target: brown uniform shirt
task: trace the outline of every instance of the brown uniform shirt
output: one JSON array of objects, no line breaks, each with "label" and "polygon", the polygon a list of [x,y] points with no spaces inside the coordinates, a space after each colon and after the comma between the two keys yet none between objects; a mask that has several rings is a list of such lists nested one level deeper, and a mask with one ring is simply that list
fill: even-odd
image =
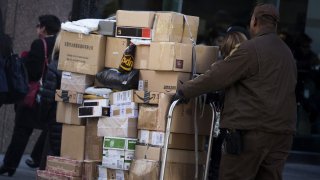
[{"label": "brown uniform shirt", "polygon": [[292,133],[295,131],[296,113],[296,103],[295,90],[297,74],[295,62],[292,53],[286,44],[279,38],[275,32],[268,30],[264,30],[252,39],[244,42],[240,46],[232,55],[223,61],[219,61],[211,65],[210,69],[204,74],[179,86],[178,89],[187,98],[191,98],[199,95],[217,90],[225,89],[225,100],[220,125],[221,128],[252,130],[257,130],[275,133]]}]

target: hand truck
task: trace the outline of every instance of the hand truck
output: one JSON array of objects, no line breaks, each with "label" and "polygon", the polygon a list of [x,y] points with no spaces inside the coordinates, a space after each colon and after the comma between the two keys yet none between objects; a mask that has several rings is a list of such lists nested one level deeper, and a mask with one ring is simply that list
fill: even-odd
[{"label": "hand truck", "polygon": [[[162,151],[162,157],[160,173],[160,179],[158,180],[164,180],[165,169],[166,165],[167,152],[171,126],[173,110],[179,102],[179,100],[177,100],[171,103],[168,113],[168,116],[166,128],[164,143],[164,147]],[[210,106],[212,110],[212,120],[210,134],[209,139],[208,150],[206,160],[205,169],[204,173],[203,180],[207,180],[209,168],[210,160],[210,156],[212,149],[212,142],[213,136],[217,136],[218,118],[216,118],[216,108],[214,104],[210,102]],[[198,154],[197,139],[198,135],[197,128],[197,122],[196,118],[194,119],[195,125],[195,152],[196,166],[195,179],[198,179]]]}]

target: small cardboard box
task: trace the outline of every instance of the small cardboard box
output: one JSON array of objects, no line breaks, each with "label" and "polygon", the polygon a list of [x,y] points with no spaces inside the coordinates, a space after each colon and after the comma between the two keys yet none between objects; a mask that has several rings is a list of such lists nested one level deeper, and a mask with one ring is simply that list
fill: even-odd
[{"label": "small cardboard box", "polygon": [[185,19],[184,20],[184,26],[182,39],[182,43],[185,43],[192,44],[192,41],[190,39],[190,32],[191,32],[194,42],[197,42],[197,38],[198,32],[199,22],[200,18],[196,16],[192,16],[186,15],[185,16],[187,20],[187,23]]},{"label": "small cardboard box", "polygon": [[85,123],[85,121],[79,118],[78,115],[78,109],[80,106],[80,105],[68,103],[60,102],[58,102],[57,105],[57,111],[56,118],[57,122],[63,123],[66,124],[80,125],[84,125]]},{"label": "small cardboard box", "polygon": [[116,20],[102,20],[104,21],[99,21],[98,29],[98,33],[102,35],[111,36],[115,36],[116,22]]},{"label": "small cardboard box", "polygon": [[155,16],[155,20],[153,30],[153,34],[152,41],[161,42],[181,42],[183,33],[183,15],[179,13],[171,12],[157,12]]},{"label": "small cardboard box", "polygon": [[99,178],[105,178],[107,180],[128,180],[129,172],[130,171],[120,170],[112,169],[101,166],[98,166],[99,172]]},{"label": "small cardboard box", "polygon": [[82,104],[83,102],[83,95],[84,94],[73,91],[60,90],[56,90],[55,97],[55,101],[60,102],[71,103],[78,104]]},{"label": "small cardboard box", "polygon": [[116,31],[116,37],[131,38],[147,39],[151,39],[152,38],[151,33],[152,35],[152,30],[149,28],[130,27],[123,27],[117,26]]},{"label": "small cardboard box", "polygon": [[61,38],[59,58],[58,69],[61,70],[80,73],[85,74],[94,75],[101,71],[104,67],[105,48],[106,42],[106,37],[102,35],[98,35],[92,34],[87,35],[69,32],[65,31],[61,31]]},{"label": "small cardboard box", "polygon": [[135,146],[137,142],[137,139],[129,138],[111,137],[104,137],[103,148],[106,149],[113,149],[120,150],[133,151],[135,150]]},{"label": "small cardboard box", "polygon": [[197,73],[205,73],[215,61],[217,61],[219,51],[219,47],[217,46],[209,46],[201,45],[197,45],[195,46],[196,56],[196,68]]},{"label": "small cardboard box", "polygon": [[107,39],[106,50],[105,63],[105,67],[114,68],[118,68],[120,64],[121,60],[121,59],[126,48],[128,47],[129,43],[129,39],[122,38],[108,37]]},{"label": "small cardboard box", "polygon": [[192,68],[192,45],[190,44],[186,44],[170,42],[152,42],[150,46],[150,55],[149,59],[148,68],[150,70],[175,71],[188,72],[191,72]]},{"label": "small cardboard box", "polygon": [[83,163],[82,161],[74,160],[66,158],[60,157],[51,156],[47,156],[47,159],[46,170],[52,172],[68,176],[82,176],[82,167]]},{"label": "small cardboard box", "polygon": [[137,45],[135,50],[134,65],[134,69],[147,69],[148,67],[150,52],[150,45]]},{"label": "small cardboard box", "polygon": [[138,140],[140,144],[143,144],[155,146],[162,146],[164,145],[165,133],[163,132],[154,131],[144,130],[138,130]]},{"label": "small cardboard box", "polygon": [[83,171],[82,180],[96,180],[98,177],[98,167],[101,162],[102,161],[97,161],[85,160],[83,163]]},{"label": "small cardboard box", "polygon": [[61,86],[61,90],[72,91],[82,93],[84,93],[86,88],[93,85],[94,81],[94,76],[83,74],[81,74],[69,72],[64,71],[63,73],[62,71]]},{"label": "small cardboard box", "polygon": [[37,170],[37,178],[35,179],[40,180],[82,180],[82,178],[80,177],[68,176],[52,172],[45,170]]},{"label": "small cardboard box", "polygon": [[145,91],[151,91],[167,93],[175,93],[177,88],[178,81],[184,82],[190,79],[190,73],[176,72],[162,71],[144,70],[140,70],[139,79],[139,83],[138,90]]},{"label": "small cardboard box", "polygon": [[89,160],[102,161],[102,157],[103,147],[102,148],[103,142],[103,138],[97,136],[97,130],[98,118],[88,118],[86,124],[85,144],[85,160]]},{"label": "small cardboard box", "polygon": [[110,96],[110,104],[114,105],[128,103],[133,102],[138,103],[157,104],[158,104],[159,100],[159,92],[140,91],[134,90],[127,90],[129,91],[125,91],[113,92]]},{"label": "small cardboard box", "polygon": [[155,12],[149,11],[131,11],[123,10],[119,10],[116,12],[117,26],[121,26],[140,27],[145,27],[152,28],[153,25]]},{"label": "small cardboard box", "polygon": [[[160,169],[160,163],[158,162],[145,159],[137,159],[133,160],[129,174],[129,180],[154,180],[159,179]],[[166,165],[166,169],[165,177],[168,173],[169,175],[168,170]],[[191,179],[189,178],[194,176],[192,176],[190,176],[184,180],[189,179]],[[165,179],[167,180],[171,179],[169,178],[170,179]]]},{"label": "small cardboard box", "polygon": [[125,137],[136,138],[137,136],[137,118],[133,118],[115,117],[101,117],[103,118],[99,118],[98,125],[98,136],[106,136],[121,137]]},{"label": "small cardboard box", "polygon": [[111,149],[105,149],[103,152],[103,158],[102,165],[108,168],[114,169],[129,170],[130,166],[131,163],[134,156],[134,151],[117,150]]},{"label": "small cardboard box", "polygon": [[110,117],[123,117],[138,118],[138,104],[133,102],[127,102],[129,103],[125,103],[116,105],[111,105],[110,108]]},{"label": "small cardboard box", "polygon": [[85,126],[80,126],[63,124],[61,142],[61,157],[69,158],[71,159],[84,161],[85,144]]}]

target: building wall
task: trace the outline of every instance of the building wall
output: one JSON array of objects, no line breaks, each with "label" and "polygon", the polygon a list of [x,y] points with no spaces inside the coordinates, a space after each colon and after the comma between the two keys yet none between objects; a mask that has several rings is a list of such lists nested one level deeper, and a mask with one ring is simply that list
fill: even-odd
[{"label": "building wall", "polygon": [[[67,20],[72,8],[72,0],[68,0],[64,1],[60,0],[0,0],[0,6],[2,14],[3,20],[5,33],[9,34],[13,41],[14,48],[14,52],[19,53],[24,50],[28,50],[33,40],[37,38],[36,29],[36,25],[38,22],[38,16],[45,14],[53,14],[60,18],[61,21],[63,22]],[[13,105],[5,105],[0,108],[0,153],[4,153],[6,150],[9,142],[10,142],[14,124],[14,118],[15,114],[13,109]],[[35,131],[27,147],[26,152],[27,154],[31,151],[36,139],[39,134],[39,131]]]}]

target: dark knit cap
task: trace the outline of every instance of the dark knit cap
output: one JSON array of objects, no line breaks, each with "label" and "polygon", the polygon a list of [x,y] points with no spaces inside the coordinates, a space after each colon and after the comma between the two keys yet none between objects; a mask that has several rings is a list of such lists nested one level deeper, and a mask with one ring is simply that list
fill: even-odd
[{"label": "dark knit cap", "polygon": [[257,5],[254,10],[253,15],[258,18],[264,16],[268,16],[272,18],[275,22],[279,22],[280,18],[279,16],[279,12],[277,8],[272,4],[260,4],[262,5]]}]

